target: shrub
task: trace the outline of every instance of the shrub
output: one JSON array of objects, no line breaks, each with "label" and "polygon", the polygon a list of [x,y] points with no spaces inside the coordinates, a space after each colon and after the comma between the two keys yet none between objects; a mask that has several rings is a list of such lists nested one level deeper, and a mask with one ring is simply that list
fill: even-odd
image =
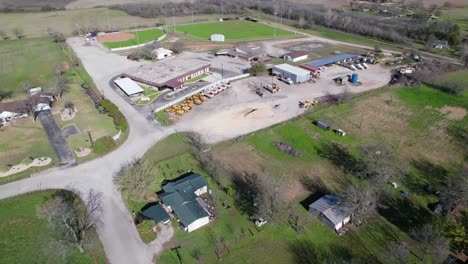
[{"label": "shrub", "polygon": [[254,76],[257,76],[265,74],[267,70],[266,65],[263,63],[255,63],[250,69],[250,74]]},{"label": "shrub", "polygon": [[4,166],[0,166],[0,173],[5,173],[9,171],[10,169],[10,167],[5,165]]},{"label": "shrub", "polygon": [[105,136],[96,140],[93,144],[93,150],[97,155],[101,155],[106,153],[112,150],[116,145],[115,141],[113,140],[111,136]]},{"label": "shrub", "polygon": [[101,105],[108,114],[110,116],[114,119],[114,124],[116,128],[122,131],[126,131],[128,129],[128,125],[127,121],[116,105],[107,99],[100,101]]}]

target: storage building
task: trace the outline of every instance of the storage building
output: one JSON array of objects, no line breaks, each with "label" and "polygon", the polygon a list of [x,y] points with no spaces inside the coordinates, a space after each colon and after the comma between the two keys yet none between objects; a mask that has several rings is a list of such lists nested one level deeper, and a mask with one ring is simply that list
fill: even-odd
[{"label": "storage building", "polygon": [[307,59],[309,54],[309,52],[305,51],[294,51],[289,53],[288,53],[282,56],[283,59],[286,60],[293,62],[295,62]]},{"label": "storage building", "polygon": [[351,220],[351,216],[344,211],[340,206],[340,199],[336,196],[332,194],[328,194],[320,198],[320,199],[309,205],[309,212],[317,215],[317,217],[323,224],[337,232],[345,225]]},{"label": "storage building", "polygon": [[140,95],[144,90],[137,84],[129,78],[119,78],[121,79],[117,79],[113,82],[128,96],[133,96]]},{"label": "storage building", "polygon": [[287,64],[281,64],[279,65],[275,65],[272,69],[272,74],[280,76],[284,78],[289,78],[295,83],[300,83],[307,82],[310,78],[310,72],[304,69],[294,66]]}]

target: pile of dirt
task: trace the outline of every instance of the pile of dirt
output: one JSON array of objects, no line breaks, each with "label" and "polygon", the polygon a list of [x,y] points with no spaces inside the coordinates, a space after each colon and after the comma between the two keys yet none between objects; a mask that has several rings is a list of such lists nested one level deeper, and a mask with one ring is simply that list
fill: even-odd
[{"label": "pile of dirt", "polygon": [[117,42],[129,40],[135,38],[135,35],[125,32],[115,32],[117,33],[102,34],[97,37],[98,41],[101,42]]},{"label": "pile of dirt", "polygon": [[274,142],[273,145],[279,149],[277,150],[279,150],[291,156],[296,157],[301,157],[301,153],[297,150],[293,148],[287,143],[279,141],[280,142]]}]

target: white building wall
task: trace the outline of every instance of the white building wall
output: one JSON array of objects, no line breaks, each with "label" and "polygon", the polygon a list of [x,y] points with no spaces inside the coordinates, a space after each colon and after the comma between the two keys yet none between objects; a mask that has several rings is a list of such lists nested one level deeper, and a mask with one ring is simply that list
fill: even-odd
[{"label": "white building wall", "polygon": [[209,223],[209,216],[205,216],[207,217],[200,218],[193,222],[187,227],[187,231],[190,232],[191,232]]},{"label": "white building wall", "polygon": [[293,58],[292,61],[295,62],[307,59],[308,57],[308,55],[304,55],[296,58]]},{"label": "white building wall", "polygon": [[195,191],[195,194],[198,196],[203,195],[201,194],[207,193],[208,189],[207,186],[205,186]]}]

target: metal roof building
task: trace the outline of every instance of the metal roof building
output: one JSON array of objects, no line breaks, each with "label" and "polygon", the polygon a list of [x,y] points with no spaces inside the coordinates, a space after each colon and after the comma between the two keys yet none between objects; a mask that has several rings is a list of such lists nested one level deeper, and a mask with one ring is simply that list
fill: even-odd
[{"label": "metal roof building", "polygon": [[170,216],[160,204],[157,204],[150,207],[143,211],[142,210],[142,215],[147,218],[152,219],[155,221],[155,224],[162,222],[164,223],[170,221]]},{"label": "metal roof building", "polygon": [[287,64],[281,64],[273,66],[272,70],[272,74],[281,76],[284,78],[290,78],[293,82],[298,83],[307,82],[310,78],[310,72],[304,69],[294,66]]},{"label": "metal roof building", "polygon": [[137,84],[129,78],[119,78],[121,79],[117,79],[113,82],[128,96],[130,96],[142,93],[144,90]]},{"label": "metal roof building", "polygon": [[171,182],[163,186],[164,193],[159,195],[164,205],[174,212],[174,213],[185,228],[189,232],[209,223],[209,215],[208,213],[197,200],[198,196],[199,195],[206,192],[207,188],[207,183],[203,176],[196,174],[192,174],[182,179],[174,182]]},{"label": "metal roof building", "polygon": [[347,214],[338,206],[341,201],[338,197],[332,194],[329,194],[322,197],[310,205],[309,206],[309,212],[314,212],[314,211],[319,213],[318,218],[322,223],[329,227],[334,229],[335,231],[339,231],[344,225],[350,221],[350,216]]},{"label": "metal roof building", "polygon": [[324,59],[314,61],[303,64],[303,65],[311,67],[315,67],[315,68],[331,64],[342,61],[350,59],[353,59],[359,56],[355,54],[341,54],[336,56]]}]

